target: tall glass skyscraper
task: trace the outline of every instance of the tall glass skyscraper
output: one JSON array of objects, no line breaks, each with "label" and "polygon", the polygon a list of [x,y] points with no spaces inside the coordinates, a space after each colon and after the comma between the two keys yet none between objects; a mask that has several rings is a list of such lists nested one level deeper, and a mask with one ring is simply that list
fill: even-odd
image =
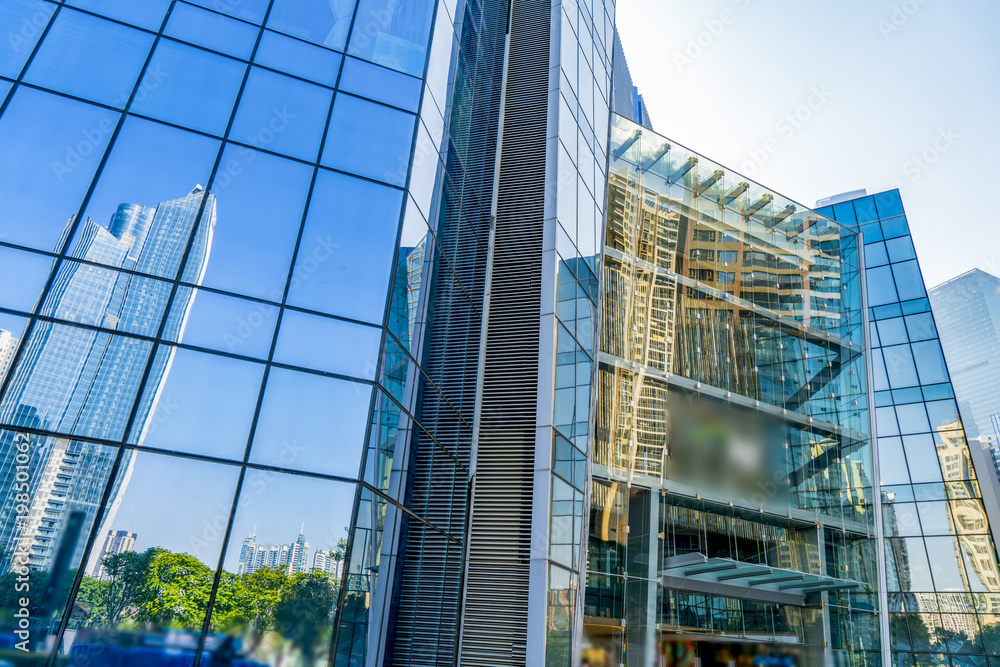
[{"label": "tall glass skyscraper", "polygon": [[1000,436],[1000,381],[997,376],[1000,365],[1000,278],[979,269],[974,269],[928,290],[928,294],[936,319],[942,344],[960,406],[966,419],[965,429],[972,436]]},{"label": "tall glass skyscraper", "polygon": [[[0,658],[72,665],[607,666],[787,664],[810,665],[988,664],[994,653],[991,577],[997,568],[989,521],[956,416],[945,424],[950,383],[920,345],[933,338],[907,338],[917,385],[868,373],[896,352],[881,321],[922,316],[917,297],[883,290],[881,264],[866,265],[873,225],[801,206],[655,133],[616,36],[614,0],[5,0],[0,17],[11,38],[0,41],[0,457],[5,485],[0,530]],[[941,479],[898,478],[916,441],[928,441]],[[887,406],[898,426],[911,416],[915,388],[927,423],[919,432],[884,433]],[[885,243],[900,280],[913,278],[916,265]],[[882,227],[898,231],[898,215],[886,195]]]}]

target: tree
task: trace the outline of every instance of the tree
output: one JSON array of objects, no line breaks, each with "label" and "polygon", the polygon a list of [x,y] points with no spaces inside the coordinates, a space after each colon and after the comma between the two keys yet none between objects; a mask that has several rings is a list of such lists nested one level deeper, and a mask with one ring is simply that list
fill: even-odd
[{"label": "tree", "polygon": [[147,581],[150,564],[155,555],[154,550],[150,549],[141,554],[129,551],[106,556],[103,560],[103,574],[100,587],[95,591],[102,622],[111,627],[119,626],[128,611],[134,617],[136,606],[142,603],[147,589]]},{"label": "tree", "polygon": [[140,609],[139,620],[156,627],[200,628],[205,616],[214,579],[214,571],[191,555],[174,553],[160,549],[150,549],[152,553],[145,590],[145,599]]},{"label": "tree", "polygon": [[243,576],[241,582],[245,595],[244,610],[247,627],[253,648],[259,643],[267,631],[276,629],[276,610],[289,583],[289,577],[285,568],[264,568]]},{"label": "tree", "polygon": [[328,574],[317,571],[297,573],[291,577],[275,609],[274,615],[278,630],[294,644],[300,648],[303,665],[314,665],[316,649],[323,644],[324,636],[330,625],[335,596],[333,584]]}]

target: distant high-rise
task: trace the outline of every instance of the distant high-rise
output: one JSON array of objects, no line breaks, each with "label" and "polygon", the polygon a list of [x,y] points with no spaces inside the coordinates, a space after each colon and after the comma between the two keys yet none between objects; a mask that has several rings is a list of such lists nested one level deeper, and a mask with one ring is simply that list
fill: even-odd
[{"label": "distant high-rise", "polygon": [[284,569],[290,574],[309,571],[308,558],[310,547],[303,534],[299,534],[295,542],[291,544],[258,544],[255,533],[246,537],[243,542],[237,567],[237,574],[251,574],[263,568]]},{"label": "distant high-rise", "polygon": [[[121,438],[131,422],[134,441],[140,441],[174,352],[155,355],[147,371],[149,344],[139,338],[112,335],[116,331],[152,336],[163,321],[164,336],[180,339],[194,293],[189,290],[178,292],[168,314],[172,283],[130,274],[131,270],[175,279],[182,271],[186,280],[199,283],[208,258],[215,221],[215,199],[198,186],[184,197],[154,206],[121,203],[106,228],[89,219],[82,224],[71,254],[80,261],[65,261],[41,307],[41,316],[80,323],[88,328],[64,326],[49,320],[38,320],[28,336],[0,406],[0,421],[25,428],[25,432],[11,430],[0,433],[0,458],[4,492],[0,516],[0,547],[7,553],[28,553],[31,568],[47,568],[56,546],[53,538],[62,519],[72,511],[82,511],[88,523],[94,518],[115,458],[110,449],[72,438]],[[27,514],[18,514],[13,491],[14,460],[19,440],[32,443],[28,475],[32,498]],[[187,263],[183,264],[185,244],[177,241],[191,237],[203,205],[203,221],[193,237]],[[132,415],[132,403],[143,383],[144,371],[149,372],[136,415]],[[65,434],[66,438],[34,436],[35,428]],[[126,476],[119,477],[111,498],[120,496]],[[129,467],[133,453],[129,450],[121,466]],[[110,526],[115,503],[103,522]],[[91,558],[87,569],[93,569],[97,559]]]},{"label": "distant high-rise", "polygon": [[104,570],[104,559],[109,556],[116,555],[135,550],[134,548],[137,537],[136,533],[123,530],[109,531],[99,555],[97,566],[93,569],[92,576],[98,579],[103,578]]},{"label": "distant high-rise", "polygon": [[334,578],[338,579],[341,577],[343,569],[343,560],[335,560],[331,552],[324,550],[319,550],[314,555],[313,560],[312,569],[322,571],[332,575]]},{"label": "distant high-rise", "polygon": [[1,383],[9,368],[18,344],[19,340],[8,331],[0,329],[0,381]]},{"label": "distant high-rise", "polygon": [[964,426],[970,436],[1000,434],[1000,351],[1000,278],[979,269],[974,269],[927,290],[958,401],[963,410]]}]

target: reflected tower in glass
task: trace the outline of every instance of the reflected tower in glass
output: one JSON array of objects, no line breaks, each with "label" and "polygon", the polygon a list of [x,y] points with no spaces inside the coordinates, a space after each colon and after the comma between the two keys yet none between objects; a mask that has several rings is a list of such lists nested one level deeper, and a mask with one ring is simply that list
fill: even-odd
[{"label": "reflected tower in glass", "polygon": [[961,414],[926,291],[898,189],[865,197],[834,197],[819,211],[860,232],[864,243],[865,270],[870,321],[871,359],[883,516],[890,641],[894,665],[947,664],[986,664],[1000,657],[997,633],[1000,620],[1000,577],[994,531],[997,524],[996,481],[991,458],[968,444]]}]

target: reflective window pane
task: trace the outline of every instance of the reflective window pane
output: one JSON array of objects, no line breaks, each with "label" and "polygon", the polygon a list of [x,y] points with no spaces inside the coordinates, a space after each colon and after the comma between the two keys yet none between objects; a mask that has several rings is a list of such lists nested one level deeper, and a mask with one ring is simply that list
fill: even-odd
[{"label": "reflective window pane", "polygon": [[221,136],[226,128],[247,66],[243,63],[162,38],[157,47],[142,83],[142,93],[136,97],[131,107],[132,111],[183,126]]},{"label": "reflective window pane", "polygon": [[909,345],[898,345],[890,347],[883,347],[882,352],[885,363],[890,385],[893,389],[918,385],[918,377]]},{"label": "reflective window pane", "polygon": [[351,36],[349,52],[353,55],[419,77],[424,71],[431,18],[433,14],[434,3],[429,0],[418,0],[402,3],[391,0],[360,0]]},{"label": "reflective window pane", "polygon": [[126,104],[154,39],[152,35],[79,12],[66,9],[61,11],[29,69],[24,80],[55,90],[121,108]]},{"label": "reflective window pane", "polygon": [[908,435],[903,438],[904,447],[912,481],[916,484],[927,482],[941,482],[942,476],[938,456],[933,439],[929,434],[921,434],[917,435]]},{"label": "reflective window pane", "polygon": [[138,2],[131,0],[67,0],[67,4],[82,8],[112,18],[154,31],[158,30],[167,9],[170,4],[170,0],[145,0]]},{"label": "reflective window pane", "polygon": [[217,219],[203,284],[280,303],[287,279],[313,169],[304,165],[242,147],[228,146],[224,153],[211,191],[217,199]]},{"label": "reflective window pane", "polygon": [[349,176],[322,171],[318,176],[301,240],[287,303],[311,309],[374,323],[383,321],[402,204],[402,192]]},{"label": "reflective window pane", "polygon": [[[240,656],[257,664],[285,665],[288,651],[307,655],[306,664],[323,664],[330,647],[330,631],[347,549],[347,534],[355,499],[355,485],[306,477],[248,469],[245,477],[223,566],[223,578],[246,597],[234,600],[228,608],[216,604],[211,620],[212,632],[224,632],[236,638],[251,637],[251,642],[241,642]],[[372,571],[367,571],[359,583],[367,588]],[[257,615],[240,613],[241,607],[261,610]],[[363,541],[355,547],[355,553],[367,547]]]},{"label": "reflective window pane", "polygon": [[194,4],[200,5],[216,11],[231,15],[244,20],[259,24],[263,21],[270,0],[188,0]]},{"label": "reflective window pane", "polygon": [[355,1],[351,0],[274,0],[268,20],[268,27],[332,49],[343,50],[350,27]]},{"label": "reflective window pane", "polygon": [[866,273],[869,304],[872,307],[895,302],[899,300],[893,280],[890,265],[881,267],[868,269]]},{"label": "reflective window pane", "polygon": [[344,94],[338,94],[334,104],[322,160],[323,165],[400,186],[405,183],[408,171],[415,117],[410,114]]},{"label": "reflective window pane", "polygon": [[269,353],[277,320],[278,306],[231,297],[207,291],[182,287],[177,290],[171,311],[171,316],[182,322],[182,326],[164,336],[166,340],[223,351],[244,356],[266,359]]},{"label": "reflective window pane", "polygon": [[913,354],[921,384],[935,384],[949,381],[948,373],[940,343],[936,340],[931,340],[912,344]]},{"label": "reflective window pane", "polygon": [[335,85],[340,66],[342,55],[269,30],[264,30],[255,58],[255,63],[331,86]]},{"label": "reflective window pane", "polygon": [[[119,664],[163,664],[169,659],[192,659],[206,615],[238,477],[239,468],[129,450],[125,455],[109,506],[97,536],[76,601],[81,629],[72,635],[71,654],[82,661],[83,656],[102,649],[120,660]],[[226,591],[221,589],[217,604],[226,604]]]},{"label": "reflective window pane", "polygon": [[8,27],[7,39],[0,40],[0,75],[16,78],[35,45],[55,9],[55,5],[37,0],[8,0],[0,4],[0,25]]},{"label": "reflective window pane", "polygon": [[894,275],[900,301],[925,297],[926,293],[918,265],[916,261],[913,260],[892,265],[892,273]]},{"label": "reflective window pane", "polygon": [[330,91],[289,77],[255,67],[251,72],[245,88],[231,133],[231,138],[267,150],[286,154],[312,162],[318,158],[318,148],[332,95]]},{"label": "reflective window pane", "polygon": [[927,419],[927,415],[923,403],[916,403],[904,405],[895,406],[901,434],[907,434],[924,433],[930,430]]},{"label": "reflective window pane", "polygon": [[244,59],[249,59],[259,32],[258,27],[239,21],[180,2],[175,4],[165,30],[165,34],[178,39]]},{"label": "reflective window pane", "polygon": [[154,369],[161,365],[166,369],[162,387],[152,382],[147,385],[143,398],[144,403],[155,403],[144,432],[134,427],[129,442],[173,451],[188,452],[237,460],[241,460],[245,451],[251,422],[258,397],[263,366],[220,356],[162,346],[157,350]]},{"label": "reflective window pane", "polygon": [[420,79],[402,74],[355,58],[348,58],[345,62],[338,87],[342,90],[380,102],[414,111],[418,110],[422,83]]},{"label": "reflective window pane", "polygon": [[374,379],[380,341],[380,330],[374,328],[290,310],[286,310],[282,317],[274,355],[276,362],[372,380]]},{"label": "reflective window pane", "polygon": [[116,113],[20,86],[0,120],[0,239],[53,252],[63,231],[77,213],[119,117]]},{"label": "reflective window pane", "polygon": [[41,293],[53,265],[52,257],[19,251],[0,246],[0,284],[4,287],[0,291],[0,307],[31,313]]},{"label": "reflective window pane", "polygon": [[371,398],[372,386],[276,368],[270,372],[251,451],[250,461],[278,467],[326,473],[351,478],[358,476]]}]

